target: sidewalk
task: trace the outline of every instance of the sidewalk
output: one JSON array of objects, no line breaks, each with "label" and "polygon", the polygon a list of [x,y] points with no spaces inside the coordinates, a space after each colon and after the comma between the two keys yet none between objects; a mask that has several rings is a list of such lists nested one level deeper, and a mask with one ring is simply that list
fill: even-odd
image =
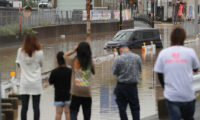
[{"label": "sidewalk", "polygon": [[[115,98],[109,94],[111,94],[112,94],[113,90],[112,88],[108,88],[110,89],[108,92],[106,88],[103,90],[99,90],[104,93],[101,95],[93,95],[92,97],[93,101],[92,106],[92,113],[91,120],[120,120],[120,119],[117,106],[115,104]],[[55,110],[55,106],[53,105],[54,99],[54,90],[53,86],[48,86],[48,87],[44,89],[41,97],[40,110],[40,119],[43,120],[54,120],[55,115],[56,111]],[[151,102],[147,103],[143,103],[146,101],[151,101],[149,98],[145,97],[144,96],[145,101],[143,100],[141,100],[141,117],[144,118],[146,117],[144,116],[149,116],[153,115],[151,113],[154,108],[152,108]],[[32,99],[30,99],[28,112],[27,116],[28,116],[27,120],[33,120],[33,114],[32,103]],[[83,120],[82,110],[80,109],[78,116],[78,120]],[[131,118],[131,114],[129,106],[127,109],[127,114],[129,118],[130,120]],[[21,106],[19,106],[18,109],[18,120],[20,120]],[[63,120],[65,120],[65,116],[63,114],[62,119]],[[111,97],[109,98],[105,97],[108,95]],[[105,108],[108,107],[110,108]]]}]

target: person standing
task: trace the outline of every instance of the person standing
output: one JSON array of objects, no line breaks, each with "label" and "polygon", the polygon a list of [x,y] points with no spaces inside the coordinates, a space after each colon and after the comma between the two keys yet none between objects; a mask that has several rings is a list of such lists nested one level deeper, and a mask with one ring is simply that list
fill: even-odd
[{"label": "person standing", "polygon": [[174,24],[176,24],[176,19],[177,17],[175,12],[173,18],[174,16]]},{"label": "person standing", "polygon": [[70,120],[70,112],[69,108],[70,102],[70,93],[71,79],[71,75],[72,71],[71,68],[66,67],[66,65],[65,61],[63,57],[64,53],[62,52],[58,52],[57,57],[57,62],[59,66],[51,72],[49,80],[50,85],[54,85],[55,91],[55,100],[54,104],[56,107],[56,116],[55,120],[61,120],[62,114],[64,110],[65,114],[66,120]]},{"label": "person standing", "polygon": [[197,56],[194,50],[191,48],[184,47],[184,42],[186,38],[186,34],[184,29],[180,27],[177,27],[172,31],[171,36],[171,47],[165,49],[160,52],[156,62],[154,70],[157,74],[161,84],[164,89],[164,96],[166,100],[166,105],[167,103],[170,119],[171,120],[181,120],[182,117],[185,120],[194,120],[195,104],[195,94],[192,88],[193,72],[197,72],[199,67],[199,61]]},{"label": "person standing", "polygon": [[[91,118],[92,96],[91,98],[91,81],[92,73],[94,76],[95,72],[95,71],[92,59],[92,54],[90,46],[87,42],[81,42],[79,45],[74,48],[74,50],[67,52],[64,56],[64,57],[68,62],[68,63],[72,68],[72,77],[71,88],[70,92],[72,95],[71,103],[70,108],[70,116],[71,120],[77,120],[77,117],[80,106],[82,106],[83,112],[84,120],[90,120]],[[77,53],[78,54],[74,57],[70,56],[75,53]]]},{"label": "person standing", "polygon": [[127,105],[129,104],[131,111],[133,119],[134,120],[140,120],[140,108],[138,94],[138,90],[137,85],[139,81],[139,74],[141,73],[142,69],[142,65],[141,58],[136,54],[131,52],[126,43],[122,43],[119,47],[118,49],[120,54],[120,56],[115,59],[112,69],[112,73],[117,76],[117,85],[114,92],[116,96],[116,102],[118,106],[121,120],[128,120],[128,118],[126,112]]},{"label": "person standing", "polygon": [[25,36],[24,42],[22,47],[18,49],[17,55],[16,62],[18,66],[21,70],[20,77],[20,92],[22,104],[21,115],[21,120],[27,120],[27,114],[29,101],[29,97],[32,96],[33,104],[34,116],[34,120],[39,120],[40,118],[40,107],[39,109],[40,101],[40,96],[42,92],[42,82],[41,69],[43,61],[43,52],[39,43],[35,35],[30,35],[32,34]]}]

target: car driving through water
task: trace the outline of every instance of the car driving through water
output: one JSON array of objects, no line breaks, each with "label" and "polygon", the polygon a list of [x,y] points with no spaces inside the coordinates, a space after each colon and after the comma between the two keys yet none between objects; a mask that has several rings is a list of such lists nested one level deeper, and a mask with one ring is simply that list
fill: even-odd
[{"label": "car driving through water", "polygon": [[150,45],[151,43],[155,44],[157,48],[161,48],[163,47],[161,39],[161,35],[160,34],[159,29],[153,28],[136,28],[132,29],[120,30],[119,33],[118,31],[111,41],[109,41],[105,44],[104,48],[116,48],[122,43],[127,43],[130,48],[141,48],[145,42],[146,45]]}]

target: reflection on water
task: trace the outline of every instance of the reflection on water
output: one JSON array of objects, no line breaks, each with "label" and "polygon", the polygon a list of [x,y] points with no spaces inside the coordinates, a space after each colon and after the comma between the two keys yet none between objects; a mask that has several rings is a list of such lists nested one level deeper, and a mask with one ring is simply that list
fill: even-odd
[{"label": "reflection on water", "polygon": [[[63,40],[64,39],[58,38],[45,40],[41,40],[42,47],[44,52],[44,64],[42,69],[43,73],[46,72],[47,72],[55,68],[56,66],[56,55],[58,51],[63,51],[65,52],[73,49],[75,45],[76,45],[80,42],[85,40],[85,36],[68,36],[67,38]],[[17,46],[10,48],[0,48],[0,61],[1,59],[0,66],[0,71],[2,74],[2,80],[5,81],[9,79],[9,74],[11,71],[15,71],[16,69],[15,61],[18,47],[20,47],[20,45],[17,45]],[[104,56],[102,55],[108,54],[106,50],[105,52],[103,49],[105,43],[113,37],[113,33],[108,33],[110,34],[104,34],[94,35],[90,38],[92,38],[91,42],[91,46],[93,53],[93,57]]]}]

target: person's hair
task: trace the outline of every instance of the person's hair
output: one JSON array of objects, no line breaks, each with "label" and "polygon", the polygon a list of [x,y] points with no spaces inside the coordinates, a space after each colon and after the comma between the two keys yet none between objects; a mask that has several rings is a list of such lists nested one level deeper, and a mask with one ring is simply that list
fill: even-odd
[{"label": "person's hair", "polygon": [[171,34],[171,45],[184,45],[184,42],[186,38],[186,33],[184,29],[180,27],[178,27],[174,29]]},{"label": "person's hair", "polygon": [[89,67],[90,67],[93,74],[95,74],[94,66],[92,60],[92,54],[90,46],[87,42],[82,42],[78,45],[77,52],[77,58],[80,64],[81,69],[83,70],[87,70],[88,68]]},{"label": "person's hair", "polygon": [[59,66],[63,65],[64,63],[65,65],[65,61],[63,56],[64,54],[65,53],[61,51],[57,53],[57,61]]},{"label": "person's hair", "polygon": [[28,54],[29,57],[32,57],[32,54],[37,50],[41,50],[41,47],[37,38],[35,35],[30,34],[26,36],[24,40],[24,42],[22,48],[23,51]]}]

